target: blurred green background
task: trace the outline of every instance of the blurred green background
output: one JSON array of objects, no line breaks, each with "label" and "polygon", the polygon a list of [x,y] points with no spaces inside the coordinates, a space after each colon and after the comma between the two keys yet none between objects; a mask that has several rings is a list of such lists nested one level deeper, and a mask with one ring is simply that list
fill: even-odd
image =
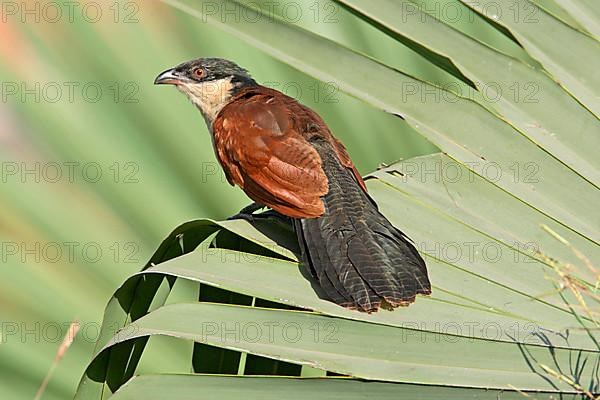
[{"label": "blurred green background", "polygon": [[[230,35],[154,0],[91,2],[3,2],[0,29],[0,76],[2,101],[0,105],[0,260],[0,399],[32,399],[51,366],[70,323],[78,319],[82,328],[57,368],[43,399],[70,399],[93,350],[106,301],[124,279],[139,269],[164,237],[179,223],[201,217],[221,219],[233,214],[249,202],[241,191],[228,185],[214,157],[211,142],[200,113],[174,88],[152,86],[157,73],[193,57],[212,56],[228,58],[247,68],[258,81],[285,92],[316,110],[345,144],[362,174],[373,170],[380,164],[436,151],[399,118],[377,110],[262,53]],[[448,82],[448,74],[328,0],[276,1],[272,11],[295,23],[432,82]],[[480,31],[479,39],[494,41],[495,30]]]}]

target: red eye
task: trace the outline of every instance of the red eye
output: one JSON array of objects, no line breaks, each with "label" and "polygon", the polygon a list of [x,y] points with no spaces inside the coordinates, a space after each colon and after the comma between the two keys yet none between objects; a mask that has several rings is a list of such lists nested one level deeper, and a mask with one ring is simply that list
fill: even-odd
[{"label": "red eye", "polygon": [[197,78],[201,78],[205,75],[205,71],[201,68],[196,68],[193,72],[193,73]]}]

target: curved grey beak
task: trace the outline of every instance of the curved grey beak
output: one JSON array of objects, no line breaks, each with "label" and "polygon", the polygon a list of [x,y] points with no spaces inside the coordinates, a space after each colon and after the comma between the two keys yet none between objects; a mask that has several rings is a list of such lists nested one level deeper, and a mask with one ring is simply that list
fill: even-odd
[{"label": "curved grey beak", "polygon": [[182,82],[182,78],[174,69],[170,69],[163,72],[156,77],[154,81],[154,84],[176,84]]}]

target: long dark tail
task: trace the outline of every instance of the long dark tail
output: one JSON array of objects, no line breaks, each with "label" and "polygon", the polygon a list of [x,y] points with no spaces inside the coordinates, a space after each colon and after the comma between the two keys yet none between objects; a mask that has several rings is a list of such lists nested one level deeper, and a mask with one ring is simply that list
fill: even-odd
[{"label": "long dark tail", "polygon": [[379,212],[375,203],[362,189],[349,170],[340,163],[328,143],[320,141],[314,145],[323,160],[323,167],[329,180],[329,193],[323,198],[325,205],[325,214],[319,218],[294,220],[301,250],[303,263],[310,268],[311,274],[317,279],[325,293],[336,303],[342,306],[366,312],[376,311],[380,308],[391,308],[408,305],[414,301],[417,294],[431,294],[431,289],[424,261],[405,235],[397,229]]}]

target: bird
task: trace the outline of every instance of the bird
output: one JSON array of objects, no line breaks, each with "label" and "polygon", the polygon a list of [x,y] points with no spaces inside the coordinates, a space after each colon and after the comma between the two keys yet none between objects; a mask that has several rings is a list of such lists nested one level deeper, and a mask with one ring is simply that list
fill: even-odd
[{"label": "bird", "polygon": [[216,156],[230,184],[239,186],[254,203],[241,211],[252,212],[264,207],[291,218],[300,248],[300,261],[329,300],[345,308],[367,313],[409,305],[415,301],[417,295],[431,295],[431,287],[425,262],[409,238],[391,224],[378,208],[342,142],[335,138],[324,121],[315,111],[281,92],[261,85],[255,81],[247,70],[228,60],[220,58],[200,58],[182,63],[159,74],[153,83],[161,85],[173,85],[188,97],[201,113],[211,135]]}]

